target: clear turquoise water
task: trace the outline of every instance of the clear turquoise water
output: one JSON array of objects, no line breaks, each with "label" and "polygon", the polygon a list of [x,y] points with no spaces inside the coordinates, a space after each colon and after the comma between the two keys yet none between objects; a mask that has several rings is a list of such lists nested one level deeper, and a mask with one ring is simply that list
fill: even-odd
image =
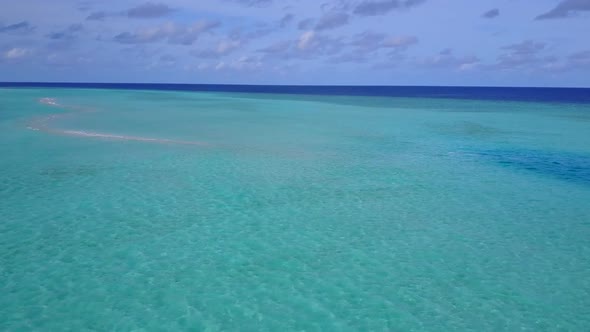
[{"label": "clear turquoise water", "polygon": [[[0,89],[0,331],[133,331],[237,331],[588,331],[590,324],[590,105],[396,98],[294,96],[215,93],[46,89]],[[149,138],[205,142],[204,146],[63,135],[59,129]],[[26,129],[33,122],[59,112],[69,114],[48,121],[43,131]],[[65,109],[38,103],[42,97],[54,97]]]}]

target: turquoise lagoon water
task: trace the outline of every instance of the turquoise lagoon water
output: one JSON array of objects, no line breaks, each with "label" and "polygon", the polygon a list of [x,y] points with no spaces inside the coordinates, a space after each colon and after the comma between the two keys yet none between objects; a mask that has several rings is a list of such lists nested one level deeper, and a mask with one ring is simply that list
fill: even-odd
[{"label": "turquoise lagoon water", "polygon": [[[0,90],[0,325],[1,331],[239,331],[590,331],[590,104],[578,104],[406,98],[272,95],[268,94],[9,88]],[[58,106],[39,103],[40,98],[54,98]]]}]

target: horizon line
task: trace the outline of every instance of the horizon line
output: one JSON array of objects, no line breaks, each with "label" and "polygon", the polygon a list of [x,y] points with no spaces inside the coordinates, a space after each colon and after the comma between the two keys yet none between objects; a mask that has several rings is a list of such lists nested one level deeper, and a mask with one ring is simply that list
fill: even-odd
[{"label": "horizon line", "polygon": [[586,87],[572,86],[506,86],[484,85],[380,85],[362,84],[358,85],[340,84],[261,84],[239,83],[188,83],[150,82],[84,82],[50,81],[41,81],[37,82],[31,81],[19,81],[15,82],[7,81],[0,81],[0,86],[11,84],[19,85],[32,84],[40,84],[57,85],[62,84],[73,85],[77,84],[82,85],[143,85],[173,85],[196,86],[235,86],[268,87],[390,87],[392,88],[397,87],[406,88],[404,87],[427,88],[499,88],[522,89],[590,89],[590,86]]}]

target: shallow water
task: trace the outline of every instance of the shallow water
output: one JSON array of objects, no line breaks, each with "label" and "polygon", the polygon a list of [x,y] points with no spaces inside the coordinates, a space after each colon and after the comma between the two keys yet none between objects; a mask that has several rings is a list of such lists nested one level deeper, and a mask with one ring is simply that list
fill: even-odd
[{"label": "shallow water", "polygon": [[[258,94],[55,89],[0,89],[0,331],[40,330],[193,330],[482,331],[582,331],[590,329],[590,128],[589,104],[539,103],[440,99],[300,96],[293,98]],[[53,98],[58,105],[40,103],[41,98]]]}]

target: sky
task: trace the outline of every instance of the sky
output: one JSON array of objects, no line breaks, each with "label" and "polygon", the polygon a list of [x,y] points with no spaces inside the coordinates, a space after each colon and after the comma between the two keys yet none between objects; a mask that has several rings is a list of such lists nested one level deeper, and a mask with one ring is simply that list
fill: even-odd
[{"label": "sky", "polygon": [[486,86],[541,86],[590,87],[590,0],[172,0],[168,1],[102,0],[0,0],[0,81],[59,82],[108,82],[236,84],[422,85]]}]

